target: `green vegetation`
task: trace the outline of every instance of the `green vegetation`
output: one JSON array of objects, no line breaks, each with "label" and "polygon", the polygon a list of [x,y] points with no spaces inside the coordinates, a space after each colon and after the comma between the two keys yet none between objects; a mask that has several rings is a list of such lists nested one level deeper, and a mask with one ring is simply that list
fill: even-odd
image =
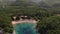
[{"label": "green vegetation", "polygon": [[[27,6],[26,5],[24,5],[24,3],[21,4],[22,6],[18,5],[18,6],[15,6],[16,4],[13,4],[11,6],[8,6],[4,8],[0,8],[0,29],[4,29],[4,31],[7,33],[8,32],[8,33],[11,33],[13,31],[13,28],[11,23],[11,18],[10,17],[11,17],[11,15],[13,15],[13,14],[27,14],[27,15],[30,15],[32,18],[36,17],[37,19],[41,20],[37,24],[39,25],[37,25],[38,27],[37,27],[37,30],[39,28],[39,33],[41,30],[40,28],[42,28],[44,32],[46,30],[46,32],[45,33],[48,33],[48,34],[60,34],[60,16],[59,16],[60,15],[60,8],[46,8],[46,9],[42,8],[39,6],[34,4],[34,5],[28,6],[28,3]],[[46,29],[44,30],[44,28]],[[20,4],[20,3],[19,3]],[[57,14],[58,14],[58,15]]]},{"label": "green vegetation", "polygon": [[[12,7],[2,8],[0,8],[0,29],[4,29],[6,33],[7,32],[11,33],[13,30],[13,28],[11,22],[11,17],[10,19],[11,15],[16,14],[25,14],[29,15],[33,17],[37,17],[40,21],[38,25],[38,28],[42,28],[42,27],[46,28],[48,32],[46,33],[50,34],[60,34],[59,31],[60,33],[60,16],[58,15],[57,17],[57,12],[59,15],[59,11],[56,11],[48,9],[49,10],[41,8],[36,6],[28,7],[30,6],[25,7],[16,6]],[[57,33],[55,33],[55,32],[56,32]]]}]

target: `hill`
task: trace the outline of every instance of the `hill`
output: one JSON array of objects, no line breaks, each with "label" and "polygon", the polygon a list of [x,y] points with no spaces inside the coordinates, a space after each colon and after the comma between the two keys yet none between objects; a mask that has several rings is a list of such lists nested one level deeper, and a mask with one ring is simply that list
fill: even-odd
[{"label": "hill", "polygon": [[53,7],[57,7],[60,8],[60,3],[57,3],[53,4]]}]

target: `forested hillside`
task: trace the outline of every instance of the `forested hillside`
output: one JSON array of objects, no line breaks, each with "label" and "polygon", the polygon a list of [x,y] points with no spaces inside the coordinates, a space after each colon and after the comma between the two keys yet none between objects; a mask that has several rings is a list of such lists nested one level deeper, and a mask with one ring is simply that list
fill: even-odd
[{"label": "forested hillside", "polygon": [[[26,3],[22,2],[18,2],[17,4],[13,3],[9,6],[4,7],[6,8],[1,7],[0,10],[0,30],[3,29],[4,29],[4,30],[6,34],[11,33],[13,32],[13,28],[11,22],[11,15],[16,14],[23,14],[30,15],[33,19],[35,17],[40,20],[37,24],[38,24],[37,27],[38,32],[42,34],[42,33],[51,34],[60,34],[60,8],[42,8],[41,6],[34,3],[32,4],[31,2],[31,5],[28,1],[28,3],[24,2]],[[41,31],[42,31],[42,32],[41,33]]]}]

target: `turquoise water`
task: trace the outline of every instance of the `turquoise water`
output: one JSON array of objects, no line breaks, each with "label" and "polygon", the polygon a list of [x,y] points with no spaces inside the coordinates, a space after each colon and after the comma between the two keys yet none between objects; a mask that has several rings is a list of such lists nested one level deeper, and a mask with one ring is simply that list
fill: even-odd
[{"label": "turquoise water", "polygon": [[36,25],[31,23],[20,23],[22,24],[18,24],[14,25],[14,27],[16,34],[37,34],[36,28],[35,30]]}]

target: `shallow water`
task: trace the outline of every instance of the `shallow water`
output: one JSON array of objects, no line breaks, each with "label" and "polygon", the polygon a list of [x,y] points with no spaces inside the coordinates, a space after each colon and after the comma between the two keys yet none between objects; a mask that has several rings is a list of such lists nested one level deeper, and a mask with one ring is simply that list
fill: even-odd
[{"label": "shallow water", "polygon": [[14,27],[16,34],[37,34],[36,28],[35,30],[36,25],[31,23],[21,23],[19,24],[14,25]]}]

